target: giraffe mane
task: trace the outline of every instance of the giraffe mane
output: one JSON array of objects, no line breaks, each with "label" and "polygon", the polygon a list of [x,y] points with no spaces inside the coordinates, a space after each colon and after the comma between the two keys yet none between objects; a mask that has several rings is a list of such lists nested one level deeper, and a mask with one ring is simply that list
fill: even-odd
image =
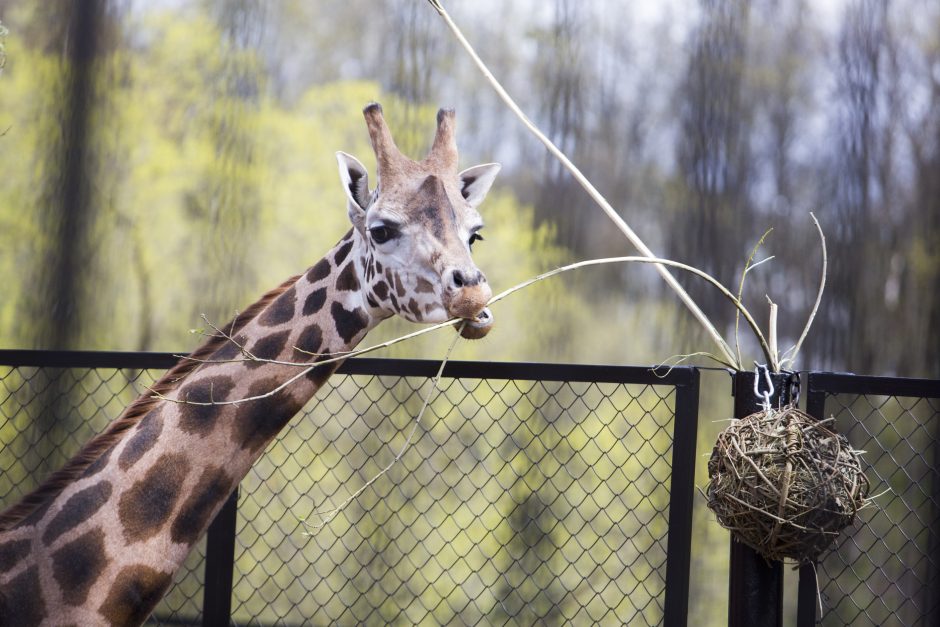
[{"label": "giraffe mane", "polygon": [[[45,481],[15,504],[0,513],[0,531],[9,530],[43,505],[56,497],[68,485],[79,477],[81,473],[123,437],[126,432],[140,422],[142,417],[163,401],[157,396],[167,394],[179,385],[209,357],[228,341],[228,336],[214,335],[169,370],[143,394],[127,407],[117,419],[111,422],[103,432],[94,437],[60,469],[52,473]],[[219,328],[224,329],[229,337],[235,334],[299,279],[300,275],[291,278],[268,292],[243,312],[239,314],[227,325]]]}]

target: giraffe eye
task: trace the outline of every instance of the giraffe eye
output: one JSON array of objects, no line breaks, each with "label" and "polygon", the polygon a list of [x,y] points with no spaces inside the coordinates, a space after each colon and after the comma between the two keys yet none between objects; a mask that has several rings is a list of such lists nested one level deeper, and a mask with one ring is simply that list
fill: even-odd
[{"label": "giraffe eye", "polygon": [[384,224],[380,224],[370,228],[369,232],[373,241],[377,244],[382,244],[398,236],[398,232],[394,227]]},{"label": "giraffe eye", "polygon": [[469,247],[472,249],[474,243],[478,241],[483,241],[484,237],[478,233],[473,233],[470,237],[468,243]]}]

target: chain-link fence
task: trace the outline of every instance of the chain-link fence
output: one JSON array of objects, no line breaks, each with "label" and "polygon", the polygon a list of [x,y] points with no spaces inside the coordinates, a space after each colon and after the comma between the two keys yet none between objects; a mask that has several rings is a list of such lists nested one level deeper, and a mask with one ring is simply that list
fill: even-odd
[{"label": "chain-link fence", "polygon": [[855,529],[840,536],[838,546],[817,565],[819,600],[810,593],[800,598],[801,607],[823,605],[817,620],[826,625],[940,625],[940,430],[940,382],[826,374],[810,374],[808,408],[817,418],[834,417],[838,432],[845,434],[854,448],[864,451],[865,472],[871,484],[872,505],[861,512]]},{"label": "chain-link fence", "polygon": [[[118,355],[11,352],[4,351],[0,362],[0,373],[0,511],[16,502],[35,487],[50,473],[60,467],[96,434],[100,432],[177,360],[170,355]],[[202,593],[204,581],[205,538],[202,538],[176,575],[176,583],[164,599],[154,616],[168,617],[170,624],[198,624],[202,611]]]},{"label": "chain-link fence", "polygon": [[[688,598],[693,464],[698,406],[698,371],[679,368],[661,377],[641,368],[451,363],[403,459],[321,530],[308,535],[312,523],[379,472],[402,447],[438,364],[431,362],[351,359],[269,448],[178,573],[174,585],[150,619],[151,624],[533,624],[565,623],[686,624]],[[875,502],[816,569],[801,569],[798,623],[842,625],[937,625],[940,595],[940,382],[810,373],[807,409],[818,417],[835,416],[837,426],[864,455]],[[172,355],[0,352],[0,509],[12,504],[101,430],[174,361]]]},{"label": "chain-link fence", "polygon": [[[437,366],[432,362],[351,360],[274,442],[240,485],[234,538],[234,567],[230,595],[233,624],[516,624],[567,623],[684,624],[687,605],[693,463],[698,394],[698,371],[680,368],[659,376],[643,368],[451,363],[411,445],[398,463],[320,531],[307,535],[320,512],[338,504],[382,469],[403,446]],[[120,355],[115,360],[69,361],[70,367],[0,367],[0,446],[4,447],[0,507],[14,502],[100,430],[159,375],[159,370],[118,368]],[[150,621],[156,624],[198,624],[203,618],[203,583],[217,586],[218,573],[206,570],[206,540],[192,554]],[[156,366],[165,367],[168,356],[155,356]],[[48,414],[70,418],[43,423]],[[219,542],[214,528],[208,543]]]}]

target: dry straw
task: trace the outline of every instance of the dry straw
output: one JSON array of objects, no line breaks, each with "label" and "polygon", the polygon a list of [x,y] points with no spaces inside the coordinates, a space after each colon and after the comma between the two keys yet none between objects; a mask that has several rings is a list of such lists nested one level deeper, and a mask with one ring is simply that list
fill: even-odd
[{"label": "dry straw", "polygon": [[866,504],[869,484],[862,471],[861,452],[852,448],[844,436],[834,432],[825,425],[833,420],[818,421],[793,406],[779,410],[765,410],[732,422],[719,436],[708,464],[709,480],[705,490],[709,507],[717,516],[719,523],[768,560],[790,559],[802,563],[812,563],[835,539],[841,530],[852,524],[858,511]]}]

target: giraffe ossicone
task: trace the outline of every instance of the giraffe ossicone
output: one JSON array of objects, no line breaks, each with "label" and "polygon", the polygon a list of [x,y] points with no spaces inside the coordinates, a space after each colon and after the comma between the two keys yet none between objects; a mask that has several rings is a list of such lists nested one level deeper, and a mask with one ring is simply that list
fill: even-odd
[{"label": "giraffe ossicone", "polygon": [[268,293],[170,371],[82,449],[80,453],[17,504],[0,513],[0,625],[138,625],[146,619],[171,584],[172,577],[228,497],[274,437],[325,382],[339,364],[323,363],[295,382],[296,364],[323,361],[324,355],[351,351],[377,323],[396,314],[418,323],[439,323],[454,317],[466,319],[460,334],[469,339],[483,337],[491,330],[494,318],[486,306],[492,291],[470,254],[473,243],[481,239],[482,219],[477,210],[498,173],[499,164],[484,164],[458,172],[454,112],[442,109],[438,114],[436,135],[427,157],[415,162],[397,149],[377,103],[363,109],[377,164],[377,185],[371,190],[366,169],[355,157],[336,153],[352,228],[318,263]]},{"label": "giraffe ossicone", "polygon": [[364,111],[377,163],[377,187],[370,193],[366,168],[354,157],[342,152],[337,153],[341,178],[347,195],[347,209],[361,248],[359,274],[365,282],[366,301],[375,316],[386,317],[397,314],[414,322],[438,323],[454,317],[467,319],[461,334],[469,338],[484,337],[493,324],[493,316],[486,306],[492,294],[484,274],[477,268],[470,255],[473,243],[481,239],[482,219],[477,210],[501,167],[497,164],[482,164],[458,173],[454,111],[442,109],[438,114],[437,132],[430,151],[423,160],[416,162],[403,155],[394,143],[378,104],[370,104]]}]

